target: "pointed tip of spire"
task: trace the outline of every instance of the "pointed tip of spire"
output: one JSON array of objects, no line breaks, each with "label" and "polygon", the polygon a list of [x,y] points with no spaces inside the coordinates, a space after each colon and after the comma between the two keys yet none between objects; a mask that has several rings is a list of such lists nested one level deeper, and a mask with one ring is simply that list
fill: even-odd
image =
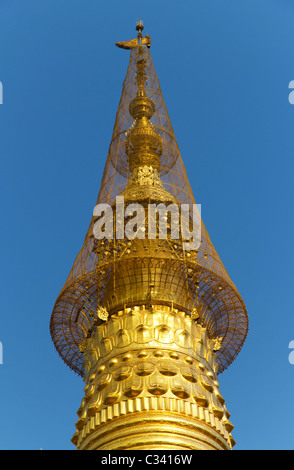
[{"label": "pointed tip of spire", "polygon": [[144,28],[143,23],[144,22],[140,19],[138,19],[136,25],[136,30],[138,31],[138,35],[137,36],[139,44],[142,44],[142,40],[143,36],[142,32]]},{"label": "pointed tip of spire", "polygon": [[139,33],[144,29],[143,20],[139,19],[138,19],[136,25],[136,30],[140,32]]},{"label": "pointed tip of spire", "polygon": [[121,48],[126,49],[132,49],[140,45],[144,45],[148,48],[150,48],[151,44],[151,40],[150,36],[146,34],[144,38],[142,32],[144,28],[143,24],[143,20],[139,19],[138,18],[136,25],[136,29],[138,32],[137,38],[128,41],[116,42],[115,45]]}]

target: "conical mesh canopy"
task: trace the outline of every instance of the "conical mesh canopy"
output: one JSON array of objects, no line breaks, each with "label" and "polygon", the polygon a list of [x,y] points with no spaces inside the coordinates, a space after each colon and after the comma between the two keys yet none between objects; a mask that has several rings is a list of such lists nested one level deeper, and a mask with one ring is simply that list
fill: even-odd
[{"label": "conical mesh canopy", "polygon": [[193,202],[193,195],[186,174],[172,127],[164,101],[149,49],[144,46],[139,53],[139,47],[132,49],[128,70],[124,83],[107,160],[98,199],[98,203],[105,202],[112,203],[116,195],[120,194],[126,185],[130,174],[129,166],[125,148],[126,148],[127,133],[135,122],[129,111],[130,102],[135,96],[137,87],[136,76],[136,64],[139,58],[146,58],[146,66],[145,73],[148,78],[146,82],[145,89],[148,97],[151,98],[155,105],[155,112],[150,120],[155,130],[162,137],[162,154],[160,160],[160,175],[165,186],[172,195],[180,202]]},{"label": "conical mesh canopy", "polygon": [[[59,353],[65,362],[79,374],[83,374],[83,355],[80,349],[83,340],[91,335],[94,327],[102,321],[97,315],[97,310],[102,306],[111,314],[127,306],[145,302],[148,298],[151,302],[171,303],[189,313],[196,306],[200,314],[200,321],[208,330],[210,337],[221,339],[221,347],[216,353],[220,373],[231,363],[241,348],[248,330],[248,319],[245,306],[236,288],[228,276],[203,224],[201,228],[201,243],[199,249],[189,257],[179,251],[179,247],[163,241],[147,240],[121,240],[116,245],[114,240],[97,241],[92,233],[97,218],[93,216],[81,250],[54,307],[50,326],[52,338]],[[117,196],[125,195],[137,202],[164,201],[188,204],[192,206],[195,202],[164,101],[149,49],[145,45],[132,48],[127,74],[123,84],[123,88],[97,202],[114,206]],[[140,171],[145,167],[151,168],[152,177],[157,181],[152,187],[148,186],[145,172],[139,186],[132,183],[135,177],[138,181]],[[140,160],[145,158],[145,164]]]}]

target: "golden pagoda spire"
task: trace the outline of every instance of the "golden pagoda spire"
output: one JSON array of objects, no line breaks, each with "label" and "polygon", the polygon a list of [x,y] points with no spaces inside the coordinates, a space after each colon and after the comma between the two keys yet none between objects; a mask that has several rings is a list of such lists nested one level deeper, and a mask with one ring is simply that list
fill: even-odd
[{"label": "golden pagoda spire", "polygon": [[[78,418],[72,442],[80,449],[231,449],[234,444],[229,413],[219,389],[218,376],[235,358],[244,343],[248,328],[248,317],[242,298],[226,272],[202,222],[199,245],[187,248],[187,231],[195,217],[185,213],[195,202],[166,108],[150,54],[150,38],[142,35],[143,25],[140,20],[137,24],[138,37],[134,40],[115,44],[131,51],[129,65],[123,88],[97,202],[84,243],[65,284],[56,301],[50,323],[51,335],[57,350],[67,365],[84,377],[85,393],[78,411]],[[189,223],[183,231],[185,219]]]},{"label": "golden pagoda spire", "polygon": [[129,163],[129,168],[131,172],[136,168],[146,165],[151,166],[156,169],[160,169],[160,157],[162,153],[162,140],[160,136],[154,129],[150,121],[155,111],[155,105],[151,98],[148,98],[145,88],[145,83],[147,79],[146,74],[146,66],[147,58],[143,56],[144,50],[144,46],[138,46],[139,57],[136,63],[136,74],[137,90],[136,97],[131,100],[129,107],[129,113],[136,120],[134,126],[127,135],[126,152]]},{"label": "golden pagoda spire", "polygon": [[[137,48],[138,54],[136,62],[136,73],[135,78],[137,86],[136,96],[131,101],[129,105],[129,113],[135,120],[125,134],[127,138],[125,151],[128,158],[129,175],[127,185],[123,193],[126,202],[137,201],[135,202],[144,201],[149,202],[153,201],[160,202],[175,202],[175,198],[165,189],[159,175],[161,167],[161,162],[163,139],[151,123],[151,119],[155,112],[155,105],[152,99],[147,96],[145,86],[148,82],[146,68],[148,57],[145,53],[146,49],[140,42]],[[139,35],[144,27],[139,22]],[[138,36],[141,41],[142,38]]]}]

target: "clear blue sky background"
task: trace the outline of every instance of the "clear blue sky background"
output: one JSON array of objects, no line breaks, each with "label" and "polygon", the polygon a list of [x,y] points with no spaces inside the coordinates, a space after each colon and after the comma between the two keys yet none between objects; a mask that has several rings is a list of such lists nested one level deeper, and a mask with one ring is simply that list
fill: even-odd
[{"label": "clear blue sky background", "polygon": [[142,2],[135,1],[59,0],[0,0],[0,80],[3,84],[4,102],[0,107],[1,275],[0,339],[3,345],[3,363],[0,367],[0,449],[75,449],[70,441],[83,393],[84,381],[64,365],[55,350],[49,334],[49,322],[53,305],[83,242],[97,197],[130,53],[115,48],[114,42],[134,38],[136,19],[143,18],[146,32],[152,36],[151,52],[165,100],[196,199],[202,206],[202,215],[212,240],[225,266],[244,299],[250,316],[250,330],[245,346],[231,367],[220,376],[220,385],[234,424],[235,449],[293,449],[294,401],[294,366],[289,363],[289,343],[294,337],[293,286],[293,150],[294,106],[288,102],[288,84],[294,77],[294,0],[166,0]]}]

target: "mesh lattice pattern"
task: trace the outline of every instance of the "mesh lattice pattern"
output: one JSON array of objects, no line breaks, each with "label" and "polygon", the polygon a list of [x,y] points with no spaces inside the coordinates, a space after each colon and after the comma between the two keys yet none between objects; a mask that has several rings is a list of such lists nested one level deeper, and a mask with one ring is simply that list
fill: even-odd
[{"label": "mesh lattice pattern", "polygon": [[[102,321],[97,318],[97,308],[102,305],[111,313],[128,306],[147,303],[171,304],[188,313],[196,306],[200,313],[200,322],[207,327],[209,336],[222,338],[221,348],[216,352],[220,372],[227,368],[241,349],[247,334],[248,326],[248,318],[245,306],[236,288],[230,279],[202,223],[201,245],[197,252],[187,255],[169,240],[121,240],[117,243],[111,239],[97,243],[93,235],[93,226],[96,220],[93,216],[84,243],[65,284],[57,299],[52,315],[50,326],[51,334],[57,350],[67,365],[83,376],[83,355],[78,346],[85,338],[90,336],[93,328]],[[127,73],[124,83],[97,203],[114,204],[116,196],[124,194],[131,177],[130,161],[127,150],[129,143],[129,137],[135,127],[136,123],[129,110],[130,104],[135,97],[138,90],[138,62],[144,60],[144,87],[147,97],[155,104],[155,111],[150,120],[152,129],[161,139],[159,176],[165,190],[162,194],[169,194],[172,199],[178,203],[195,203],[161,91],[148,47],[140,46],[132,49]]]}]

